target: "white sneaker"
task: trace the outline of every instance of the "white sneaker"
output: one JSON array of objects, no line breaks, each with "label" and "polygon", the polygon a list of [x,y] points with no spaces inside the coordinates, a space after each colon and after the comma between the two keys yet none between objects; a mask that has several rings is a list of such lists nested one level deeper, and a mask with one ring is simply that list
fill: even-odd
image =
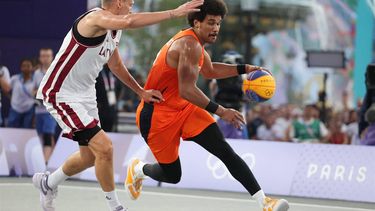
[{"label": "white sneaker", "polygon": [[264,202],[264,206],[263,211],[287,211],[289,208],[289,202],[284,199],[275,199],[267,197],[266,197]]},{"label": "white sneaker", "polygon": [[135,171],[135,167],[140,163],[143,163],[138,159],[133,158],[129,163],[127,170],[127,176],[125,182],[125,187],[131,199],[134,200],[138,199],[141,193],[142,189],[142,182],[144,178],[145,177],[140,176],[138,172]]},{"label": "white sneaker", "polygon": [[57,192],[58,192],[57,188],[51,189],[47,184],[48,178],[50,174],[51,173],[48,172],[44,173],[35,173],[32,179],[34,187],[38,189],[40,193],[40,202],[42,207],[44,211],[55,211],[54,203],[54,199],[57,197]]},{"label": "white sneaker", "polygon": [[124,206],[120,206],[116,207],[113,211],[128,211],[128,209],[123,207]]}]

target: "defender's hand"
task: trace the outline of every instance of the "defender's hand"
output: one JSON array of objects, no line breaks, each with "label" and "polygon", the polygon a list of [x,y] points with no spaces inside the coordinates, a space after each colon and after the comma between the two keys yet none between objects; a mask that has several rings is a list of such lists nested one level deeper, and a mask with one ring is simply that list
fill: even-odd
[{"label": "defender's hand", "polygon": [[177,17],[181,17],[193,12],[198,12],[201,10],[196,7],[203,5],[204,1],[205,0],[192,0],[188,2],[184,4],[173,10],[171,10],[170,14],[172,18]]},{"label": "defender's hand", "polygon": [[140,95],[141,98],[147,103],[159,103],[163,101],[164,101],[162,94],[159,91],[155,90],[144,90]]},{"label": "defender's hand", "polygon": [[233,109],[230,109],[224,108],[221,112],[219,111],[218,115],[224,120],[232,124],[237,128],[239,129],[240,128],[245,124],[245,122],[244,118],[241,113]]}]

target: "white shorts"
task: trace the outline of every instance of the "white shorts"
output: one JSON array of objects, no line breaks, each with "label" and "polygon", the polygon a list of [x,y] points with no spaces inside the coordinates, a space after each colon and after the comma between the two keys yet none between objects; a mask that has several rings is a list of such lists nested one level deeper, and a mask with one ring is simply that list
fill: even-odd
[{"label": "white shorts", "polygon": [[99,118],[97,104],[94,100],[94,102],[76,103],[66,103],[60,102],[61,103],[52,104],[47,102],[43,102],[47,109],[47,110],[53,117],[57,122],[62,129],[63,133],[63,136],[72,139],[73,137],[73,133],[77,131],[83,131],[81,130],[92,128],[99,124]]}]

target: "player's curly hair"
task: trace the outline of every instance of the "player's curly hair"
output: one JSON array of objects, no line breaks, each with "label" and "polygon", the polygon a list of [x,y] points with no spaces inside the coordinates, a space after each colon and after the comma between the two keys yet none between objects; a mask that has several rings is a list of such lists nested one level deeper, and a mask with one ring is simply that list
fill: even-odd
[{"label": "player's curly hair", "polygon": [[199,7],[200,11],[199,12],[191,13],[189,14],[187,18],[190,26],[193,27],[194,27],[194,20],[197,20],[201,22],[205,19],[207,15],[222,16],[220,17],[224,18],[228,11],[226,4],[223,0],[205,0],[203,5]]}]

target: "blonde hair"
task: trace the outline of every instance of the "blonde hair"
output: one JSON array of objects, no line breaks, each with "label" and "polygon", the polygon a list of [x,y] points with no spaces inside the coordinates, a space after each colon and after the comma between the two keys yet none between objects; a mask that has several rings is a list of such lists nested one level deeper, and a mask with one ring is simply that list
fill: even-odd
[{"label": "blonde hair", "polygon": [[107,5],[113,1],[111,0],[101,0],[102,5]]}]

